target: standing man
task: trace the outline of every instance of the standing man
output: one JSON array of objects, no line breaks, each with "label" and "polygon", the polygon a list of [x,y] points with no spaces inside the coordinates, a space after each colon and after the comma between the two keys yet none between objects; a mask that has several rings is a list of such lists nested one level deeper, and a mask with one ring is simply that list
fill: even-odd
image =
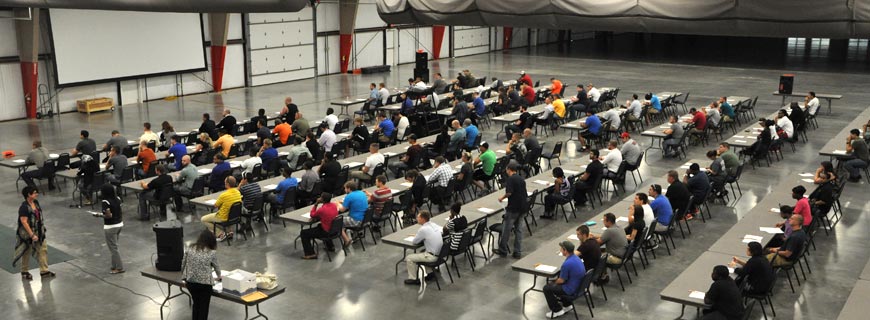
[{"label": "standing man", "polygon": [[[425,251],[420,253],[409,254],[405,259],[408,273],[408,278],[403,282],[408,285],[420,285],[417,272],[417,263],[422,262],[432,262],[436,261],[443,245],[442,232],[442,228],[435,223],[430,221],[432,215],[427,211],[420,211],[416,217],[417,223],[421,225],[411,242],[416,245],[423,244]],[[426,280],[434,279],[434,274],[427,274],[425,277]]]},{"label": "standing man", "polygon": [[868,152],[868,147],[865,141],[860,136],[860,131],[857,129],[852,129],[849,136],[847,137],[846,148],[847,153],[851,153],[854,158],[849,160],[843,164],[849,173],[849,177],[848,180],[852,182],[857,182],[860,180],[861,176],[859,169],[864,169],[868,167],[868,161],[870,161],[870,152]]},{"label": "standing man", "polygon": [[[499,198],[499,202],[503,202],[506,198],[508,202],[505,208],[499,242],[499,248],[493,252],[501,256],[506,256],[509,249],[510,233],[512,230],[515,236],[513,258],[521,258],[522,229],[520,224],[522,214],[526,209],[527,193],[525,180],[517,174],[519,165],[512,161],[507,167],[508,177],[505,182],[505,194]],[[569,252],[573,252],[573,248],[571,248]]]},{"label": "standing man", "polygon": [[574,244],[567,240],[559,243],[561,256],[565,257],[565,261],[562,264],[560,273],[558,278],[554,281],[545,285],[543,289],[544,296],[551,311],[545,315],[549,319],[559,317],[571,310],[572,297],[581,289],[580,285],[586,273],[586,269],[579,257],[574,254]]},{"label": "standing man", "polygon": [[282,108],[281,115],[283,115],[284,122],[289,124],[293,124],[296,119],[296,115],[299,111],[297,105],[292,102],[292,97],[287,96],[284,101],[285,106]]}]

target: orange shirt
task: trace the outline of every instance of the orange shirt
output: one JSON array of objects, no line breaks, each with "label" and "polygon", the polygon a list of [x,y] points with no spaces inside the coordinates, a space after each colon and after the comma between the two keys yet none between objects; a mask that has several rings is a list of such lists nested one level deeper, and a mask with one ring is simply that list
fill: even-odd
[{"label": "orange shirt", "polygon": [[233,137],[228,134],[224,134],[226,135],[220,136],[218,140],[214,142],[213,147],[218,147],[219,145],[222,149],[221,153],[226,157],[230,156],[229,155],[230,150],[235,141]]},{"label": "orange shirt", "polygon": [[271,132],[276,133],[277,133],[281,142],[281,143],[286,145],[287,143],[288,138],[292,135],[292,127],[288,124],[285,122],[274,127],[273,131]]},{"label": "orange shirt", "polygon": [[561,92],[563,85],[561,81],[559,80],[554,80],[552,83],[551,93],[554,94],[561,94]]},{"label": "orange shirt", "polygon": [[144,172],[148,172],[151,162],[156,161],[157,159],[156,155],[152,149],[146,147],[140,150],[137,156],[137,161],[142,162],[142,169]]}]

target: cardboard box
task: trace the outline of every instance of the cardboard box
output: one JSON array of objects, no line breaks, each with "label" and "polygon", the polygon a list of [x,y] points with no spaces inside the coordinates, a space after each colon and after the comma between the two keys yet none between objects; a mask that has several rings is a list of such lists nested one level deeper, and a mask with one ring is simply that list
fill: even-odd
[{"label": "cardboard box", "polygon": [[223,291],[237,295],[244,295],[256,291],[257,287],[256,278],[255,274],[242,270],[237,269],[232,271],[231,271],[222,277]]},{"label": "cardboard box", "polygon": [[99,98],[80,100],[77,101],[77,111],[90,114],[92,112],[107,110],[113,110],[114,106],[113,99],[104,97]]}]

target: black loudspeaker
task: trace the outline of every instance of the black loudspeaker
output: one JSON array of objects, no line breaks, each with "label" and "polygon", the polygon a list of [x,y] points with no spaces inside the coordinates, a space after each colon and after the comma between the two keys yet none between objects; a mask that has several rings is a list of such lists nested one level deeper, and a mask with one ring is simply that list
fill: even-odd
[{"label": "black loudspeaker", "polygon": [[425,52],[417,52],[415,61],[416,63],[416,69],[427,69],[428,67],[428,54]]},{"label": "black loudspeaker", "polygon": [[181,223],[175,220],[156,223],[153,227],[156,236],[157,252],[157,259],[154,266],[159,270],[166,271],[181,271],[183,255],[183,228]]},{"label": "black loudspeaker", "polygon": [[778,92],[782,94],[791,94],[793,89],[794,79],[794,74],[783,74],[782,76],[781,74],[779,85]]},{"label": "black loudspeaker", "polygon": [[427,68],[415,68],[414,71],[414,76],[415,80],[418,77],[422,79],[422,81],[428,83],[429,81],[429,69]]}]

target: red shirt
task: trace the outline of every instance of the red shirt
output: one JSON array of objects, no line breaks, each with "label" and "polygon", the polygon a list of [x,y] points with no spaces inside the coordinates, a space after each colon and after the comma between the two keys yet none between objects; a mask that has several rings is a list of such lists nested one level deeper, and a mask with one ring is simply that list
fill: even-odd
[{"label": "red shirt", "polygon": [[706,117],[703,112],[698,111],[694,114],[693,119],[693,123],[695,124],[695,128],[698,130],[704,130],[704,129],[706,125]]},{"label": "red shirt", "polygon": [[329,232],[333,221],[338,215],[338,209],[335,203],[326,203],[318,207],[313,205],[310,214],[311,218],[319,218],[321,227],[324,231]]},{"label": "red shirt", "polygon": [[137,161],[142,162],[142,169],[144,172],[148,172],[150,167],[151,162],[156,161],[157,159],[156,155],[152,149],[145,147],[147,148],[142,148],[139,152],[137,156]]},{"label": "red shirt", "polygon": [[812,216],[808,198],[803,197],[798,200],[794,208],[793,213],[796,214],[800,214],[803,218],[803,227],[809,226],[812,220]]},{"label": "red shirt", "polygon": [[535,95],[535,91],[530,85],[526,85],[522,91],[523,96],[527,101],[530,105],[534,104],[536,96]]},{"label": "red shirt", "polygon": [[532,86],[533,85],[531,77],[527,74],[525,74],[519,79],[520,83],[524,83],[528,86]]}]

